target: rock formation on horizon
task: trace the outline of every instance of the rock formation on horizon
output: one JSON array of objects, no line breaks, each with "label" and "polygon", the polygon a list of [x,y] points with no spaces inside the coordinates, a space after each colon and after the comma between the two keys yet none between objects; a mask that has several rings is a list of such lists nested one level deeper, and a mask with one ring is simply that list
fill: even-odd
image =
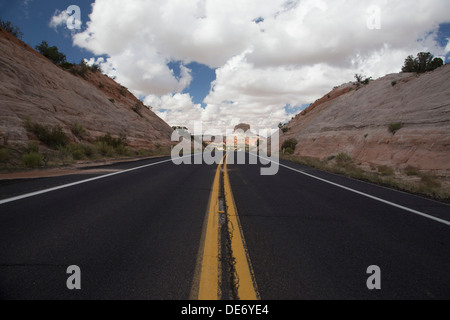
[{"label": "rock formation on horizon", "polygon": [[236,125],[234,129],[234,133],[239,130],[243,130],[245,132],[249,131],[251,128],[252,127],[248,124],[240,123],[242,124]]}]

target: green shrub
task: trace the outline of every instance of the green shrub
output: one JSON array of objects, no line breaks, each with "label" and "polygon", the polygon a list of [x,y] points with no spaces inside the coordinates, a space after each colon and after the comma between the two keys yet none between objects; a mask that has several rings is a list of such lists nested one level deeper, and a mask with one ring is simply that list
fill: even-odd
[{"label": "green shrub", "polygon": [[419,176],[420,174],[420,170],[417,168],[412,166],[408,166],[404,169],[404,173],[408,176]]},{"label": "green shrub", "polygon": [[122,146],[115,148],[115,151],[118,155],[123,156],[128,156],[132,154],[132,151],[126,147],[125,146]]},{"label": "green shrub", "polygon": [[[66,70],[70,72],[76,76],[80,76],[85,79],[87,78],[88,72],[89,70],[94,73],[101,73],[102,71],[100,66],[95,64],[91,65],[92,66],[87,65],[86,61],[82,60],[79,64],[74,64],[65,62],[60,64],[61,67]],[[103,88],[104,86],[100,87]]]},{"label": "green shrub", "polygon": [[60,161],[61,159],[63,162],[63,164],[70,164],[72,163],[74,159],[73,160],[72,150],[71,146],[62,146],[58,147]]},{"label": "green shrub", "polygon": [[115,151],[113,147],[103,142],[98,142],[97,145],[98,151],[102,156],[107,157],[114,157],[115,155]]},{"label": "green shrub", "polygon": [[36,46],[36,50],[37,50],[44,56],[54,63],[57,64],[66,64],[66,55],[58,51],[60,50],[55,46],[51,47],[50,47],[48,43],[46,41],[42,41],[41,45]]},{"label": "green shrub", "polygon": [[89,70],[89,67],[84,60],[82,60],[79,65],[74,65],[74,66],[71,70],[71,72],[75,75],[81,76],[82,78],[86,79],[88,70]]},{"label": "green shrub", "polygon": [[136,103],[132,108],[132,110],[142,118],[143,117],[142,112],[142,108],[143,108],[141,104],[140,103]]},{"label": "green shrub", "polygon": [[332,155],[328,157],[327,160],[327,161],[331,161],[335,159],[337,157],[334,155]]},{"label": "green shrub", "polygon": [[68,144],[69,140],[68,136],[67,136],[59,125],[53,127],[49,126],[45,126],[35,123],[30,122],[28,119],[25,123],[25,127],[29,132],[34,134],[39,140],[51,148],[57,150],[61,146],[65,146]]},{"label": "green shrub", "polygon": [[119,90],[120,94],[125,97],[127,94],[128,93],[128,89],[126,87],[122,86],[121,87]]},{"label": "green shrub", "polygon": [[69,140],[67,136],[64,132],[60,126],[56,126],[52,128],[49,128],[49,134],[43,137],[42,141],[50,147],[55,149],[59,146],[64,146],[68,144]]},{"label": "green shrub", "polygon": [[341,153],[336,156],[336,162],[339,166],[343,167],[347,166],[351,164],[353,164],[353,160],[350,156],[345,153]]},{"label": "green shrub", "polygon": [[437,189],[442,187],[442,185],[437,179],[435,176],[428,174],[421,174],[421,182],[424,187],[430,189]]},{"label": "green shrub", "polygon": [[399,83],[396,81],[392,81],[391,84],[393,87],[397,85]]},{"label": "green shrub", "polygon": [[80,64],[77,64],[65,62],[59,65],[64,69],[72,73],[75,76],[79,76],[85,79],[87,78],[87,74],[88,70],[92,71],[92,67],[88,66],[85,61],[81,61]]},{"label": "green shrub", "polygon": [[20,28],[12,24],[12,23],[13,22],[0,20],[0,29],[2,29],[16,37],[16,38],[21,39],[23,38],[23,34],[20,29]]},{"label": "green shrub", "polygon": [[289,147],[285,149],[284,153],[288,155],[293,155],[295,151],[291,148]]},{"label": "green shrub", "polygon": [[[83,160],[94,158],[96,154],[96,150],[94,146],[82,144],[71,144],[69,145],[64,147],[60,147],[59,149],[60,157],[67,162]],[[100,149],[100,147],[97,148]]]},{"label": "green shrub", "polygon": [[22,163],[25,167],[32,168],[36,168],[41,166],[43,161],[43,157],[41,154],[34,152],[29,152],[31,153],[24,154],[22,157]]},{"label": "green shrub", "polygon": [[85,151],[81,145],[74,145],[72,146],[71,147],[71,153],[74,160],[85,160],[86,158],[86,156]]},{"label": "green shrub", "polygon": [[378,169],[378,171],[381,175],[386,176],[391,176],[395,174],[393,173],[395,173],[393,169],[386,166],[379,166]]},{"label": "green shrub", "polygon": [[0,151],[0,163],[4,163],[8,161],[9,159],[9,151],[7,149],[1,148]]},{"label": "green shrub", "polygon": [[288,139],[282,144],[282,150],[284,150],[291,149],[295,151],[296,147],[298,143],[298,141],[296,139],[292,138]]},{"label": "green shrub", "polygon": [[39,153],[39,143],[36,141],[30,141],[28,144],[28,145],[27,149],[28,153]]},{"label": "green shrub", "polygon": [[405,126],[400,122],[395,122],[397,123],[392,123],[388,125],[388,128],[389,132],[393,134],[394,135],[401,129]]},{"label": "green shrub", "polygon": [[84,153],[87,158],[92,158],[94,157],[96,153],[94,147],[90,146],[91,145],[86,145],[82,144],[81,147],[83,149]]},{"label": "green shrub", "polygon": [[[286,133],[290,131],[290,127],[288,127],[288,123],[282,124],[284,123],[280,123],[278,126],[279,129],[284,133]],[[293,117],[292,121],[294,119]]]},{"label": "green shrub", "polygon": [[127,137],[122,134],[117,138],[112,137],[110,134],[104,136],[97,139],[97,146],[99,150],[99,153],[103,156],[109,157],[113,157],[117,155],[125,156],[130,154],[130,150],[127,148]]},{"label": "green shrub", "polygon": [[127,138],[126,136],[122,134],[117,138],[112,137],[110,134],[106,134],[106,135],[97,139],[97,141],[103,143],[116,149],[120,147],[124,147],[128,144],[126,142]]},{"label": "green shrub", "polygon": [[444,61],[440,58],[436,58],[429,52],[420,52],[415,59],[413,56],[408,56],[405,61],[404,65],[401,72],[422,73],[432,71],[444,65]]},{"label": "green shrub", "polygon": [[362,75],[359,74],[355,74],[355,79],[357,80],[357,84],[360,86],[361,85],[368,85],[372,79],[372,77],[366,78]]},{"label": "green shrub", "polygon": [[139,149],[138,152],[138,156],[148,156],[152,153],[151,152],[150,150],[143,149]]},{"label": "green shrub", "polygon": [[122,135],[121,135],[117,138],[112,137],[110,134],[106,134],[106,135],[97,139],[97,145],[98,151],[102,156],[109,157],[113,157],[117,154],[120,154],[125,152],[126,142],[126,136]]},{"label": "green shrub", "polygon": [[80,139],[84,139],[87,135],[87,133],[83,126],[78,123],[76,123],[72,125],[71,131],[74,135]]},{"label": "green shrub", "polygon": [[88,66],[89,70],[95,73],[101,73],[103,72],[100,66],[101,65],[96,64],[92,64],[94,65]]},{"label": "green shrub", "polygon": [[65,62],[59,65],[65,70],[70,71],[72,72],[76,65],[72,63]]},{"label": "green shrub", "polygon": [[84,151],[79,149],[77,149],[73,151],[72,154],[74,160],[85,160],[86,158]]}]

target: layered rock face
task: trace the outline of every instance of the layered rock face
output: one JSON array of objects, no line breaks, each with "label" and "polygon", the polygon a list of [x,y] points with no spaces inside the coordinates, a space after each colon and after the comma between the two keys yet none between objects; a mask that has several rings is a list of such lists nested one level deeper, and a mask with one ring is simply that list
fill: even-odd
[{"label": "layered rock face", "polygon": [[363,165],[384,165],[400,168],[411,166],[434,172],[439,175],[450,176],[450,65],[446,65],[432,72],[420,75],[404,73],[388,75],[358,88],[353,84],[346,84],[333,90],[296,117],[287,126],[291,129],[281,137],[283,141],[289,138],[294,138],[299,142],[295,151],[297,155],[324,159],[340,153],[345,153],[351,156],[356,163]]},{"label": "layered rock face", "polygon": [[4,31],[0,31],[0,135],[13,144],[27,144],[30,138],[23,124],[28,119],[32,122],[52,126],[60,125],[73,141],[77,143],[77,138],[71,132],[71,128],[75,123],[81,125],[93,140],[108,133],[114,136],[125,135],[130,148],[137,148],[151,149],[157,146],[169,146],[172,128],[146,107],[126,89],[105,75],[88,71],[85,79],[74,75],[58,67],[24,43]]}]

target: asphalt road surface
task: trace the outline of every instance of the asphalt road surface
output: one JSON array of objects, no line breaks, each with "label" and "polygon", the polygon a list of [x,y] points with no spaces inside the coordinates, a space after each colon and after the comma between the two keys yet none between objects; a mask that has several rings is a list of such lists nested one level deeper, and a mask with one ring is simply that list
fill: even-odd
[{"label": "asphalt road surface", "polygon": [[[192,298],[198,276],[205,233],[206,219],[218,165],[174,165],[168,157],[113,166],[117,173],[105,175],[80,175],[57,178],[0,182],[0,299],[119,299],[184,300]],[[450,206],[437,202],[281,161],[279,173],[274,176],[260,176],[260,165],[228,165],[229,179],[258,296],[265,300],[329,299],[450,299]],[[73,265],[79,266],[81,273],[81,290],[69,290],[66,284],[68,277],[67,268]],[[367,281],[373,274],[367,272],[370,266],[378,266],[381,289],[368,290]]]}]

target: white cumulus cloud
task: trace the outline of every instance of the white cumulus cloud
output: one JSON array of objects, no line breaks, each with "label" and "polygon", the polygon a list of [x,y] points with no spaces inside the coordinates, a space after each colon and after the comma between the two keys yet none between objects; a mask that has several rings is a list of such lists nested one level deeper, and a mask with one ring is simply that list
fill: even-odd
[{"label": "white cumulus cloud", "polygon": [[[73,35],[74,44],[89,50],[96,55],[105,55],[109,57],[102,65],[103,70],[117,76],[118,80],[154,106],[160,116],[173,125],[186,125],[190,122],[201,119],[221,128],[232,126],[238,120],[258,126],[273,127],[293,116],[286,112],[285,105],[298,106],[313,102],[337,85],[352,80],[355,72],[376,78],[392,72],[399,72],[406,57],[421,51],[429,51],[438,56],[444,56],[449,50],[438,45],[436,38],[439,24],[450,22],[450,1],[446,0],[374,0],[369,3],[354,0],[130,0],[126,2],[115,0],[95,0],[86,31]],[[192,82],[192,72],[185,66],[194,61],[215,68],[217,77],[205,101],[206,109],[193,103],[192,98],[184,91]],[[380,16],[375,21],[380,21],[380,30],[368,28],[368,21],[374,20],[368,7],[379,7]],[[176,75],[168,66],[168,62],[181,61],[181,75]],[[55,26],[59,21],[59,15],[55,15]]]}]

